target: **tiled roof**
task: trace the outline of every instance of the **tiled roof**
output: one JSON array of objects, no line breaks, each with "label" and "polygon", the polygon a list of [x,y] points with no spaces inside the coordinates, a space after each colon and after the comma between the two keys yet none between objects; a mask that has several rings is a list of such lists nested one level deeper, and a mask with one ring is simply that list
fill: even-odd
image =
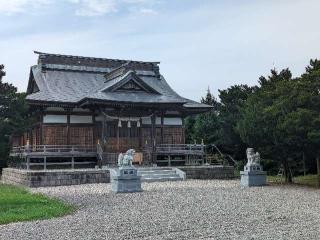
[{"label": "tiled roof", "polygon": [[[132,61],[128,64],[128,60],[118,60],[90,58],[50,54],[48,55],[41,53],[39,57],[38,65],[31,67],[31,75],[30,79],[36,83],[39,91],[32,93],[30,91],[26,99],[33,102],[46,102],[69,103],[77,104],[86,99],[119,103],[123,102],[140,103],[171,103],[180,104],[187,108],[210,108],[210,106],[192,101],[179,96],[168,84],[164,78],[159,73],[158,63]],[[110,91],[115,86],[122,85],[123,79],[128,78],[128,74],[132,74],[138,79],[138,83],[143,85],[147,89],[151,91]],[[124,64],[130,67],[129,71],[124,71],[119,74],[117,73],[114,78],[109,78],[107,74]],[[82,59],[81,65],[74,65],[77,59]],[[94,60],[99,64],[87,63]],[[71,61],[66,61],[70,58],[74,59]],[[118,63],[116,67],[114,61]]]}]

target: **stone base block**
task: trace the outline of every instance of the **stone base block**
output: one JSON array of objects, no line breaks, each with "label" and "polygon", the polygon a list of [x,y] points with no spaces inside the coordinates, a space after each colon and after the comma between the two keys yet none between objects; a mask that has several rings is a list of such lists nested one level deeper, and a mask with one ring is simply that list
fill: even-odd
[{"label": "stone base block", "polygon": [[141,184],[141,180],[139,176],[138,178],[132,179],[113,179],[112,182],[112,191],[118,193],[127,193],[136,192],[140,192],[142,191]]},{"label": "stone base block", "polygon": [[263,186],[267,184],[267,173],[264,171],[242,171],[240,172],[241,178],[241,185],[245,187],[258,186]]},{"label": "stone base block", "polygon": [[110,183],[110,175],[109,170],[95,169],[86,169],[64,170],[27,170],[11,168],[4,168],[2,174],[2,182],[4,183],[16,185],[21,185],[29,187],[41,187],[54,186],[75,185],[91,183]]},{"label": "stone base block", "polygon": [[232,166],[226,166],[205,165],[201,166],[185,166],[177,167],[181,170],[186,173],[186,179],[231,179],[235,178],[234,171],[234,167]]},{"label": "stone base block", "polygon": [[110,169],[111,176],[112,190],[113,192],[120,193],[142,192],[141,183],[141,177],[138,173],[136,168],[132,166],[122,166],[122,167],[115,169]]}]

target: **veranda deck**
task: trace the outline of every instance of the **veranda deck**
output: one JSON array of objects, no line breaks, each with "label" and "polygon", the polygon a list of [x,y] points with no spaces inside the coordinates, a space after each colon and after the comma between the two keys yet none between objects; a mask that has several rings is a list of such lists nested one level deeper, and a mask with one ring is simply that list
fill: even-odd
[{"label": "veranda deck", "polygon": [[[86,146],[68,145],[29,145],[25,146],[13,147],[9,156],[20,159],[20,167],[28,169],[31,167],[35,167],[45,169],[48,167],[60,166],[60,168],[75,168],[76,166],[87,165],[116,165],[118,156],[119,153],[111,152],[103,152],[103,151],[100,145],[93,146],[93,145]],[[145,165],[157,164],[161,166],[182,165],[201,165],[205,163],[205,145],[197,144],[159,144],[161,145],[156,145],[154,149],[148,148],[141,150],[143,157],[143,161]]]}]

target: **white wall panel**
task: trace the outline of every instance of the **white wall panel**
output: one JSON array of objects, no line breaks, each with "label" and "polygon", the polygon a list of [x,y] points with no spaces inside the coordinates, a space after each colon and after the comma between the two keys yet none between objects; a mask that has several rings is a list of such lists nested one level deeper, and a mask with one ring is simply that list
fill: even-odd
[{"label": "white wall panel", "polygon": [[[177,125],[175,126],[180,125],[178,126],[182,125],[182,119],[180,118],[164,118],[164,125]],[[151,125],[151,118],[142,118],[142,124],[149,125]],[[156,125],[161,125],[161,117],[157,117],[156,120]]]},{"label": "white wall panel", "polygon": [[84,116],[74,115],[70,115],[70,123],[92,123],[92,116]]},{"label": "white wall panel", "polygon": [[182,119],[180,118],[164,118],[164,125],[182,125]]},{"label": "white wall panel", "polygon": [[67,123],[67,115],[44,115],[43,119],[43,123]]}]

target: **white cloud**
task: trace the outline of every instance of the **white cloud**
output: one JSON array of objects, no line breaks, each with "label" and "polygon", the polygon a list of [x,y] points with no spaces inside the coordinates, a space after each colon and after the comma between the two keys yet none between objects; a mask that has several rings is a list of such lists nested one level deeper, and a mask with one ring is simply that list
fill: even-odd
[{"label": "white cloud", "polygon": [[[77,8],[75,14],[79,16],[102,16],[107,14],[116,12],[120,9],[131,9],[132,12],[136,12],[140,13],[144,15],[154,15],[158,13],[149,6],[155,2],[152,0],[69,0],[69,2],[75,4]],[[148,6],[147,8],[142,6]]]},{"label": "white cloud", "polygon": [[72,3],[80,4],[79,8],[76,11],[76,15],[81,16],[100,16],[104,15],[108,13],[117,12],[116,2],[113,0],[71,0]]},{"label": "white cloud", "polygon": [[150,8],[142,8],[138,11],[142,14],[147,15],[155,15],[158,13],[156,11]]},{"label": "white cloud", "polygon": [[18,13],[27,12],[28,10],[38,8],[51,3],[51,0],[0,0],[0,13],[3,13],[7,15],[13,15]]},{"label": "white cloud", "polygon": [[149,3],[153,1],[151,0],[123,0],[123,2],[128,3],[136,4],[143,3]]}]

